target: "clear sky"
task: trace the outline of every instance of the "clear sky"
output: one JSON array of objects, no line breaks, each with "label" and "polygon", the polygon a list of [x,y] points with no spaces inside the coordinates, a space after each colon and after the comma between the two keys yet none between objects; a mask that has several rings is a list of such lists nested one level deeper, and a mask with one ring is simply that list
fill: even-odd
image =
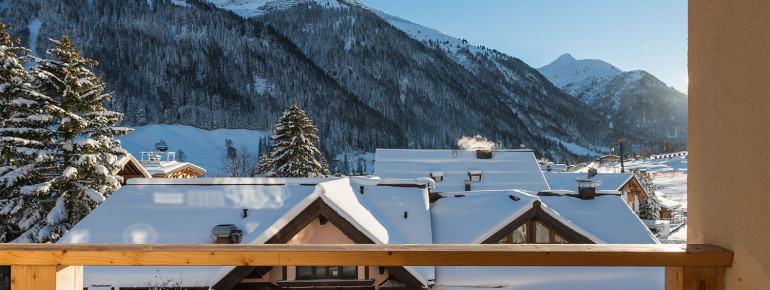
[{"label": "clear sky", "polygon": [[536,68],[546,65],[564,53],[569,53],[577,59],[601,59],[625,71],[641,69],[650,72],[668,85],[687,93],[687,0],[560,0],[361,0],[365,4],[382,11],[443,32],[451,36],[463,38],[475,44],[493,48],[520,59]]}]

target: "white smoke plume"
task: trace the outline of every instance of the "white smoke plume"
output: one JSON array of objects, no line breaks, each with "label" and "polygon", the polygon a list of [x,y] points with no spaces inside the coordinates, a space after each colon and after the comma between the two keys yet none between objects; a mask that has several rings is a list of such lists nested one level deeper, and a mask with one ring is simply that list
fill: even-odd
[{"label": "white smoke plume", "polygon": [[457,145],[464,150],[487,149],[491,150],[497,147],[495,143],[479,135],[472,137],[464,136],[457,141]]}]

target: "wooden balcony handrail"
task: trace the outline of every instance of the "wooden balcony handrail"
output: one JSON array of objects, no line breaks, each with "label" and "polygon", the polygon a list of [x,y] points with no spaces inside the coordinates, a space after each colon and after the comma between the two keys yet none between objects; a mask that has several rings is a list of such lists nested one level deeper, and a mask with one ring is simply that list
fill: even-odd
[{"label": "wooden balcony handrail", "polygon": [[666,267],[666,289],[682,289],[693,283],[711,285],[717,285],[715,289],[723,289],[724,268],[732,266],[733,252],[720,247],[711,245],[637,245],[602,244],[538,245],[531,244],[517,245],[464,245],[444,244],[407,245],[340,244],[330,245],[262,245],[242,244],[236,245],[204,244],[0,244],[0,265],[12,265],[12,289],[82,289],[82,266],[289,266],[296,265],[319,266],[335,265],[380,266],[585,266]]},{"label": "wooden balcony handrail", "polygon": [[515,245],[438,244],[418,245],[383,245],[361,244],[313,245],[191,244],[0,244],[0,265],[67,265],[90,266],[230,266],[341,265],[412,266],[660,266],[731,266],[733,253],[718,246],[704,245],[637,245],[604,244],[538,245],[531,244]]}]

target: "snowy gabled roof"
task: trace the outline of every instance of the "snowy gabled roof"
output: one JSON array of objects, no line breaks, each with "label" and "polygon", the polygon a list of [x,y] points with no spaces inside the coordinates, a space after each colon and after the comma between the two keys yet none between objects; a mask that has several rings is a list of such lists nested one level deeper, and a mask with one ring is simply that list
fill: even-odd
[{"label": "snowy gabled roof", "polygon": [[435,243],[448,244],[479,244],[531,209],[535,202],[540,202],[544,212],[579,234],[596,243],[625,244],[637,243],[642,244],[658,243],[655,238],[619,196],[614,195],[602,196],[589,200],[568,196],[540,196],[535,193],[518,190],[506,191],[481,191],[450,193],[445,193],[443,198],[438,199],[431,208],[431,216],[434,232],[433,239]]},{"label": "snowy gabled roof", "polygon": [[542,203],[564,218],[608,244],[651,244],[658,243],[658,241],[620,196],[612,195],[597,196],[590,200],[582,200],[578,198],[567,196],[539,196]]},{"label": "snowy gabled roof", "polygon": [[[509,224],[535,207],[539,207],[546,213],[580,235],[595,243],[604,243],[604,241],[565,218],[542,202],[540,197],[536,193],[519,190],[501,190],[497,191],[479,191],[448,193],[434,203],[431,209],[431,216],[434,230],[433,239],[435,243],[446,244],[480,244]],[[577,198],[563,197],[577,200]]]},{"label": "snowy gabled roof", "polygon": [[135,157],[133,154],[129,153],[122,157],[118,160],[119,169],[118,167],[112,174],[116,174],[129,163],[133,164],[140,172],[143,176],[147,178],[151,178],[152,176],[151,175],[142,165]]},{"label": "snowy gabled roof", "polygon": [[[461,192],[456,194],[466,196],[456,197],[447,193],[435,202],[431,210],[434,233],[434,243],[479,243],[528,211],[538,200],[545,212],[565,225],[599,243],[657,243],[656,239],[628,207],[618,195],[599,196],[590,201],[568,196],[538,196],[531,192],[515,191],[489,191],[487,192]],[[663,268],[591,267],[456,267],[438,266],[436,270],[436,289],[445,290],[469,290],[490,288],[497,289],[660,289],[663,285]],[[518,200],[511,199],[509,195],[517,196]]]},{"label": "snowy gabled roof", "polygon": [[142,164],[147,172],[153,175],[158,174],[162,174],[167,176],[184,169],[189,168],[202,173],[204,175],[206,171],[205,169],[194,164],[187,162],[171,161],[169,162],[160,162],[146,163]]},{"label": "snowy gabled roof", "polygon": [[[211,229],[218,224],[233,224],[243,231],[243,243],[264,243],[319,197],[375,243],[432,244],[427,192],[424,188],[426,181],[398,181],[362,178],[337,178],[325,179],[295,178],[204,178],[199,179],[132,179],[60,239],[59,243],[155,243],[168,244],[187,243],[204,244],[213,242],[210,236]],[[87,267],[86,284],[107,284],[129,286],[145,286],[148,278],[154,277],[156,268],[137,267],[131,268]],[[162,267],[167,276],[184,272],[184,284],[188,286],[211,285],[234,267],[196,267],[192,269],[185,267]],[[434,278],[434,267],[405,267],[425,285]],[[250,209],[247,218],[241,217],[242,209]],[[422,187],[404,187],[388,186],[393,185],[422,185]],[[365,194],[358,193],[363,185]],[[409,213],[408,218],[403,217],[405,211]]]},{"label": "snowy gabled roof", "polygon": [[412,179],[420,177],[430,177],[431,172],[443,172],[444,180],[436,183],[433,192],[450,192],[461,191],[465,189],[465,180],[469,179],[468,173],[474,171],[482,171],[481,181],[471,183],[471,190],[491,190],[520,189],[533,191],[548,190],[548,186],[532,151],[528,150],[493,150],[491,159],[478,159],[475,151],[458,150],[454,156],[452,150],[383,149],[377,149],[375,156],[374,175],[384,178],[403,178]]},{"label": "snowy gabled roof", "polygon": [[[558,172],[544,172],[543,174],[545,177],[551,190],[566,190],[577,191],[578,184],[575,180],[588,180],[586,173]],[[597,190],[618,191],[635,176],[631,173],[599,173],[589,180],[598,181]]]}]

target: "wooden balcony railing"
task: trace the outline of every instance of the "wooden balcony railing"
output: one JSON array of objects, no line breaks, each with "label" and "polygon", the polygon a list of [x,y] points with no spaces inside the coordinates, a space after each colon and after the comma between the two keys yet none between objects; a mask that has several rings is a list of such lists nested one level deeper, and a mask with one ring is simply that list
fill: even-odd
[{"label": "wooden balcony railing", "polygon": [[709,245],[528,245],[282,245],[223,245],[219,244],[177,245],[146,244],[142,245],[124,244],[0,244],[0,265],[11,265],[11,290],[42,289],[83,290],[82,266],[284,266],[301,265],[314,266],[337,265],[414,266],[578,266],[665,267],[666,289],[724,289],[724,269],[732,265],[733,253],[721,247]]}]

